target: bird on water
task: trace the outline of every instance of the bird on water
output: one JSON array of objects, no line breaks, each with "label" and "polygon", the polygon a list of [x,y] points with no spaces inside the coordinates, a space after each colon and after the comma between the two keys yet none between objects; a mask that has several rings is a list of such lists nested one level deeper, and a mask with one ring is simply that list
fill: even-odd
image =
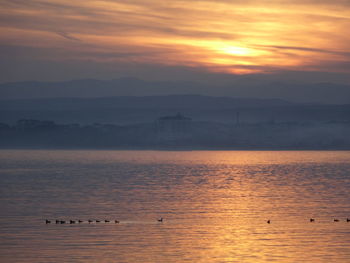
[{"label": "bird on water", "polygon": [[348,218],[347,217],[346,222],[350,222],[350,219]]},{"label": "bird on water", "polygon": [[47,219],[45,220],[46,224],[50,224],[51,222],[51,221]]},{"label": "bird on water", "polygon": [[332,221],[336,222],[339,222],[339,219],[335,219]]},{"label": "bird on water", "polygon": [[117,220],[115,220],[115,223],[119,223],[119,221]]},{"label": "bird on water", "polygon": [[156,220],[159,222],[163,222],[163,218],[162,217]]},{"label": "bird on water", "polygon": [[310,222],[315,222],[315,219],[314,218],[310,218]]},{"label": "bird on water", "polygon": [[267,223],[270,224],[272,222],[269,220],[267,220]]}]

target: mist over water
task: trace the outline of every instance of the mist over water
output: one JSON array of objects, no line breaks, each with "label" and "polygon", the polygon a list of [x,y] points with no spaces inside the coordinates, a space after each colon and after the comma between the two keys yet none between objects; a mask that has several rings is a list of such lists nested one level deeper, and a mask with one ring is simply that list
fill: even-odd
[{"label": "mist over water", "polygon": [[[269,262],[350,262],[350,224],[345,219],[350,216],[350,151],[132,151],[84,151],[0,150],[0,261],[5,262]],[[76,220],[80,219],[85,221],[79,224],[45,224],[45,219]],[[87,223],[88,219],[117,220],[121,223]],[[156,220],[161,217],[165,218],[163,224]],[[310,223],[309,218],[315,218],[315,222]],[[332,222],[337,217],[341,222]],[[270,218],[271,224],[265,223]]]}]

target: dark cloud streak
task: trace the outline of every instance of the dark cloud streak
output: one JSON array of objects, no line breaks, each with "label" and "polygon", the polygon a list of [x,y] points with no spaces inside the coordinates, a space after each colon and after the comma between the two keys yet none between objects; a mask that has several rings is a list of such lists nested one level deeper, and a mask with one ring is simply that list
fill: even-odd
[{"label": "dark cloud streak", "polygon": [[346,52],[340,51],[331,50],[315,48],[305,47],[288,46],[284,46],[268,45],[270,46],[264,45],[257,45],[255,46],[269,49],[284,50],[295,50],[311,52],[320,53],[325,53],[343,56],[347,56],[350,57],[350,52]]},{"label": "dark cloud streak", "polygon": [[56,32],[58,35],[66,39],[76,41],[81,41],[80,39],[73,36],[65,32]]}]

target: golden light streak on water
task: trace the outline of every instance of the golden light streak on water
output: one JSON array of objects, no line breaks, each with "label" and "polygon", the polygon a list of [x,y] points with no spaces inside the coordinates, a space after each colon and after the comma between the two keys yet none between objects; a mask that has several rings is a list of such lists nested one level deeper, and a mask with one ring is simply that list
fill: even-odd
[{"label": "golden light streak on water", "polygon": [[[346,262],[350,260],[350,225],[345,219],[350,216],[349,175],[349,152],[312,151],[87,151],[1,150],[0,155],[0,203],[1,207],[0,222],[0,260],[6,262],[176,262],[272,262]],[[56,220],[83,219],[84,223],[68,224],[45,224],[45,218]],[[87,223],[87,219],[119,219],[120,223]],[[163,223],[156,221],[160,217],[165,218]],[[309,218],[315,218],[316,222],[310,223]],[[333,218],[338,218],[341,222],[334,222]],[[270,218],[271,224],[265,223]]]}]

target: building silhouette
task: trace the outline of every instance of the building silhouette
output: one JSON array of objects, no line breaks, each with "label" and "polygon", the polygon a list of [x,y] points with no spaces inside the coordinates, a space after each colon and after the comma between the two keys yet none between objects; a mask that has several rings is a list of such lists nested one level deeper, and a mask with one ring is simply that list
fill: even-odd
[{"label": "building silhouette", "polygon": [[180,143],[180,142],[191,138],[191,133],[192,119],[181,114],[180,112],[175,115],[171,116],[164,116],[157,119],[155,123],[155,127],[157,136],[158,143],[173,144]]}]

